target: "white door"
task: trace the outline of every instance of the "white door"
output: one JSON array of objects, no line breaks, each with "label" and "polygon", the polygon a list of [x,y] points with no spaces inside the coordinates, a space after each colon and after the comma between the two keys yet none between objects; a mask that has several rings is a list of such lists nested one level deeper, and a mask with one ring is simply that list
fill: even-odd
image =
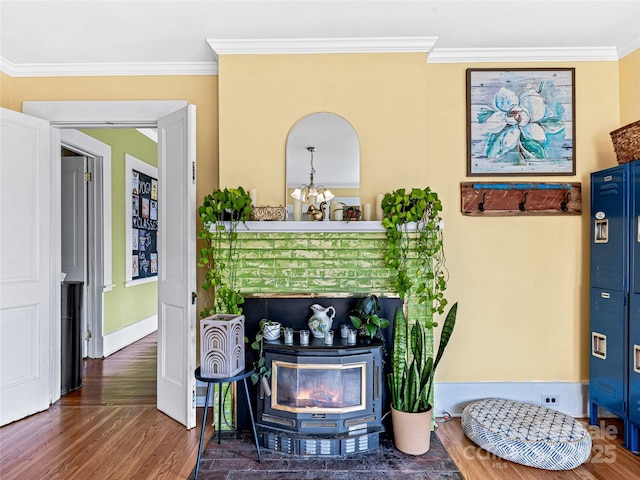
[{"label": "white door", "polygon": [[0,426],[48,408],[50,403],[50,360],[49,356],[50,336],[50,302],[51,298],[50,267],[50,221],[51,217],[50,122],[5,109],[0,109]]},{"label": "white door", "polygon": [[159,210],[158,321],[157,408],[187,427],[192,428],[196,426],[195,403],[195,383],[196,307],[192,295],[196,290],[196,256],[195,233],[196,212],[195,203],[195,145],[195,106],[189,105],[158,120]]},{"label": "white door", "polygon": [[62,156],[61,193],[61,246],[62,272],[66,274],[65,281],[85,282],[86,262],[86,192],[84,175],[85,175],[87,159],[82,156]]}]

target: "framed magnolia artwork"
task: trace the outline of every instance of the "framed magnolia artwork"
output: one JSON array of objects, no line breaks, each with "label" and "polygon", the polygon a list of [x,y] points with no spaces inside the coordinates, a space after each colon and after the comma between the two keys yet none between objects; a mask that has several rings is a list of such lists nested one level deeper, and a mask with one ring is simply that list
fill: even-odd
[{"label": "framed magnolia artwork", "polygon": [[467,90],[467,142],[468,162],[467,175],[472,176],[532,175],[575,175],[575,93],[574,86],[575,68],[534,68],[530,69],[468,69],[466,82]]}]

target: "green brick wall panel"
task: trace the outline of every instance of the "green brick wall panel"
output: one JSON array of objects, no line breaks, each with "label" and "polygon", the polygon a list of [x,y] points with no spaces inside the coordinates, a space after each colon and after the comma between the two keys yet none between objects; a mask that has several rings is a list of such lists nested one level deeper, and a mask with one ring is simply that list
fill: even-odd
[{"label": "green brick wall panel", "polygon": [[308,261],[304,259],[290,258],[286,258],[284,259],[275,259],[274,264],[274,268],[283,270],[295,268],[306,268],[308,265]]},{"label": "green brick wall panel", "polygon": [[[240,233],[239,250],[240,261],[237,275],[240,291],[245,294],[322,293],[351,293],[394,292],[392,272],[383,264],[387,246],[385,233],[325,233],[319,234],[297,233]],[[426,306],[410,301],[408,312],[410,318],[424,318],[428,312]],[[428,330],[427,335],[433,351],[433,332]],[[409,263],[410,269],[415,269],[414,254]]]},{"label": "green brick wall panel", "polygon": [[354,289],[353,293],[373,290],[380,291],[389,291],[391,283],[390,272],[384,267],[383,259],[386,248],[385,234],[375,233],[327,233],[310,235],[305,233],[280,233],[276,234],[254,233],[242,233],[239,252],[241,259],[238,271],[241,292],[254,292],[257,287],[263,292],[274,287],[287,288],[296,293],[320,293],[332,290],[336,293]]}]

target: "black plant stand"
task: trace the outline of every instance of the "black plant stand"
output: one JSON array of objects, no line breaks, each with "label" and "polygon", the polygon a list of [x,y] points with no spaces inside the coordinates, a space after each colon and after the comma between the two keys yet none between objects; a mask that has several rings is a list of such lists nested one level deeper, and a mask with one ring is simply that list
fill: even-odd
[{"label": "black plant stand", "polygon": [[[200,438],[197,461],[194,479],[198,479],[200,461],[202,452],[206,422],[209,398],[211,388],[213,384],[233,383],[242,380],[244,386],[254,439],[257,451],[259,463],[262,462],[260,449],[253,414],[248,388],[246,381],[253,373],[253,369],[250,369],[236,376],[223,378],[211,378],[202,376],[200,366],[195,371],[195,376],[197,380],[207,383],[207,388]],[[221,434],[222,388],[220,388],[218,398],[218,426],[217,430],[218,436],[218,443],[221,444]]]}]

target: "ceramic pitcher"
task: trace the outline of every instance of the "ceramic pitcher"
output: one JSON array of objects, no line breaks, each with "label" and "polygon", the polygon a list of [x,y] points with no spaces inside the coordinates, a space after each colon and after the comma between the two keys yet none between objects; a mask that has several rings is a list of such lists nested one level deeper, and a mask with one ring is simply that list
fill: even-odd
[{"label": "ceramic pitcher", "polygon": [[308,323],[310,330],[315,338],[324,338],[326,332],[331,330],[332,323],[336,312],[333,306],[326,307],[326,308],[318,304],[315,304],[310,307],[313,312],[313,314]]}]

